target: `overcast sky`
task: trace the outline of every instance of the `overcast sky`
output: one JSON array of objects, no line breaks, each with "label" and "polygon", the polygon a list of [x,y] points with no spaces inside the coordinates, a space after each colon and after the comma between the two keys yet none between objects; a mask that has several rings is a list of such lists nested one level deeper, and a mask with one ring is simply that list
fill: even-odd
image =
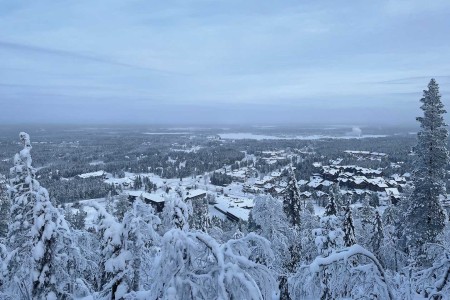
[{"label": "overcast sky", "polygon": [[44,122],[49,123],[306,123],[414,123],[422,91],[432,76],[437,78],[446,107],[450,107],[450,0],[335,1],[255,1],[251,0],[109,1],[16,1],[0,0],[0,123]]}]

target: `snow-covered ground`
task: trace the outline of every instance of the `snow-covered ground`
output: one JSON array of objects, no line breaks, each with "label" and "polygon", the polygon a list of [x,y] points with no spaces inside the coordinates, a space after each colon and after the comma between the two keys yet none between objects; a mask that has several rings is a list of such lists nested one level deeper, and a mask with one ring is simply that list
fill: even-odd
[{"label": "snow-covered ground", "polygon": [[94,177],[100,177],[106,174],[105,171],[101,170],[99,171],[87,173],[84,173],[77,176],[84,179]]}]

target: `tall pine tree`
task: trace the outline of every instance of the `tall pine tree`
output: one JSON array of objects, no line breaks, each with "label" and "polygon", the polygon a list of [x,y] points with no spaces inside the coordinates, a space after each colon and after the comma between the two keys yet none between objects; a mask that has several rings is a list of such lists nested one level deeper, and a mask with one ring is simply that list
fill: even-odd
[{"label": "tall pine tree", "polygon": [[129,292],[130,288],[125,279],[127,272],[126,268],[132,258],[131,252],[127,250],[124,244],[125,237],[123,228],[123,224],[120,223],[102,207],[95,203],[90,203],[97,211],[96,231],[100,240],[100,249],[101,258],[99,267],[100,279],[98,283],[98,288],[101,292],[102,297],[114,300],[120,298],[123,293]]},{"label": "tall pine tree", "polygon": [[160,219],[154,214],[154,210],[151,206],[144,203],[138,198],[134,201],[132,209],[126,212],[122,223],[123,227],[124,248],[131,253],[131,258],[129,261],[125,271],[125,279],[127,286],[130,289],[135,291],[139,290],[141,274],[141,269],[147,267],[151,260],[151,253],[152,249],[159,241],[160,237],[156,231],[157,226],[161,223]]},{"label": "tall pine tree", "polygon": [[189,219],[190,227],[190,228],[203,231],[203,232],[207,232],[208,228],[212,227],[211,226],[211,221],[209,215],[208,206],[208,202],[206,197],[202,198],[193,200],[191,204],[192,204],[192,214]]},{"label": "tall pine tree", "polygon": [[301,219],[300,220],[301,212],[303,207],[301,202],[300,193],[298,185],[293,168],[290,166],[288,170],[288,184],[286,188],[283,192],[283,209],[289,221],[292,226],[300,227]]},{"label": "tall pine tree", "polygon": [[10,198],[12,203],[11,210],[11,221],[8,228],[8,238],[7,247],[10,254],[4,263],[3,270],[7,270],[5,276],[8,281],[9,292],[23,299],[65,299],[70,298],[68,294],[72,283],[70,274],[71,266],[75,265],[71,262],[72,255],[67,254],[73,250],[71,242],[69,229],[64,218],[50,201],[47,190],[41,186],[35,177],[36,170],[32,167],[31,148],[30,136],[22,131],[20,137],[24,147],[14,158],[14,166],[11,170],[11,181]]},{"label": "tall pine tree", "polygon": [[378,255],[383,242],[384,236],[382,219],[378,211],[376,211],[375,214],[375,220],[373,230],[373,234],[371,240],[371,250],[377,255]]},{"label": "tall pine tree", "polygon": [[130,210],[131,206],[131,204],[126,194],[121,194],[117,196],[117,199],[114,205],[114,211],[113,215],[121,222],[126,212]]},{"label": "tall pine tree", "polygon": [[7,195],[7,193],[6,180],[4,176],[0,174],[0,238],[5,238],[7,235],[8,231],[8,227],[10,208],[10,201]]},{"label": "tall pine tree", "polygon": [[30,141],[28,134],[21,132],[20,139],[23,145],[23,149],[14,156],[14,167],[10,169],[10,186],[9,195],[11,203],[10,215],[12,217],[8,227],[7,249],[13,253],[7,260],[3,262],[7,267],[4,275],[9,286],[8,287],[11,292],[25,299],[31,298],[32,277],[30,273],[30,268],[33,264],[33,258],[30,256],[32,249],[31,229],[33,225],[33,211],[35,203],[41,189],[40,185],[35,179],[35,174],[36,170],[32,167],[32,161],[30,153],[32,147]]},{"label": "tall pine tree", "polygon": [[426,243],[434,242],[438,234],[442,232],[445,224],[445,214],[439,200],[439,196],[445,193],[445,185],[444,180],[446,167],[448,163],[449,157],[446,144],[447,144],[448,131],[443,116],[446,112],[443,105],[439,91],[439,87],[435,80],[432,78],[428,86],[428,90],[424,90],[423,97],[420,101],[423,103],[421,107],[424,113],[423,117],[417,117],[421,128],[418,134],[418,142],[415,148],[415,167],[413,181],[415,187],[410,199],[410,203],[406,218],[405,235],[408,249],[413,256],[422,253],[422,246]]},{"label": "tall pine tree", "polygon": [[327,216],[332,216],[332,215],[336,216],[337,214],[337,209],[334,197],[332,194],[329,198],[329,201],[325,208],[325,210],[324,215]]},{"label": "tall pine tree", "polygon": [[349,247],[355,244],[356,244],[355,229],[353,221],[352,213],[351,209],[349,205],[347,205],[345,209],[345,212],[343,224],[344,237],[343,238],[345,247]]}]

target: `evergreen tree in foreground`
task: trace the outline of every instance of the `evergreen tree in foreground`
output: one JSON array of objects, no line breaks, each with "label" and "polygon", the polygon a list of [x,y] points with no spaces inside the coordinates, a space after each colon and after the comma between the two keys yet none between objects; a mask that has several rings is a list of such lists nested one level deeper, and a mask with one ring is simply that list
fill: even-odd
[{"label": "evergreen tree in foreground", "polygon": [[6,178],[2,175],[0,175],[0,238],[3,238],[7,236],[8,230],[9,215],[10,205],[10,201],[7,195]]},{"label": "evergreen tree in foreground", "polygon": [[73,216],[73,221],[72,225],[75,229],[79,230],[83,230],[85,228],[85,224],[87,215],[87,212],[85,211],[83,206],[81,206],[78,210]]},{"label": "evergreen tree in foreground", "polygon": [[325,212],[324,215],[327,216],[332,216],[332,215],[336,216],[337,214],[337,209],[334,197],[332,195],[329,197],[329,201],[325,208]]},{"label": "evergreen tree in foreground", "polygon": [[347,205],[345,209],[345,212],[343,224],[344,237],[343,238],[345,247],[349,247],[355,244],[356,244],[355,231],[351,209],[349,205]]},{"label": "evergreen tree in foreground", "polygon": [[160,237],[156,231],[157,226],[161,223],[160,219],[155,214],[153,207],[144,203],[138,198],[133,203],[132,209],[126,212],[122,223],[123,225],[124,247],[130,252],[132,257],[126,269],[126,278],[127,286],[132,290],[136,291],[140,289],[141,269],[149,268],[152,260],[152,251],[155,245],[159,243]]},{"label": "evergreen tree in foreground", "polygon": [[12,294],[18,296],[22,299],[67,299],[71,284],[70,267],[74,265],[71,260],[72,255],[67,255],[73,248],[71,244],[70,231],[64,218],[50,201],[47,190],[41,186],[35,178],[36,170],[32,167],[31,150],[31,142],[28,134],[21,132],[20,137],[24,147],[14,158],[14,166],[11,170],[11,184],[10,197],[12,202],[11,211],[11,221],[9,225],[7,247],[10,254],[2,263],[2,270],[7,270],[4,274],[9,283],[7,287]]},{"label": "evergreen tree in foreground", "polygon": [[130,290],[125,278],[126,274],[126,267],[132,258],[131,252],[124,247],[124,242],[123,225],[120,223],[102,207],[97,204],[91,204],[97,211],[97,215],[96,230],[100,240],[100,254],[101,256],[99,268],[99,277],[98,288],[104,298],[114,299],[118,299]]},{"label": "evergreen tree in foreground", "polygon": [[445,214],[439,200],[439,195],[445,194],[445,170],[449,159],[446,145],[447,141],[448,133],[443,116],[446,112],[442,103],[438,85],[433,78],[428,85],[428,90],[424,90],[423,95],[421,108],[424,112],[423,117],[417,117],[421,128],[418,134],[418,142],[415,148],[416,158],[415,156],[414,184],[415,188],[411,196],[409,208],[406,214],[406,218],[405,235],[408,249],[412,255],[420,254],[422,246],[426,243],[434,242],[438,234],[442,232],[445,224]]},{"label": "evergreen tree in foreground", "polygon": [[291,165],[288,170],[288,184],[286,188],[283,193],[283,209],[291,225],[294,226],[300,227],[301,220],[300,219],[301,212],[303,207],[301,202],[299,189],[295,175],[295,174]]},{"label": "evergreen tree in foreground", "polygon": [[378,211],[376,211],[375,214],[375,220],[373,230],[373,234],[371,240],[371,247],[373,252],[377,255],[378,255],[384,239],[383,225],[381,217]]},{"label": "evergreen tree in foreground", "polygon": [[357,230],[356,231],[358,235],[358,243],[366,248],[370,248],[370,240],[373,233],[375,217],[376,210],[370,204],[371,197],[368,195],[362,199],[362,205],[357,212],[358,214],[357,219],[355,223]]},{"label": "evergreen tree in foreground", "polygon": [[189,219],[190,227],[190,228],[203,231],[203,232],[207,232],[208,228],[212,227],[211,226],[211,222],[209,217],[208,204],[206,197],[205,198],[199,199],[192,201],[192,214]]},{"label": "evergreen tree in foreground", "polygon": [[11,292],[24,298],[31,298],[31,294],[32,278],[30,274],[30,265],[32,265],[33,260],[30,254],[32,250],[31,230],[33,223],[33,210],[36,200],[41,190],[39,183],[35,179],[35,170],[31,165],[32,161],[30,153],[31,145],[28,134],[24,133],[20,133],[20,138],[24,148],[14,156],[14,166],[10,171],[10,183],[11,187],[9,194],[11,204],[10,215],[13,216],[9,224],[8,228],[7,249],[13,253],[4,262],[4,275],[8,285],[7,287]]},{"label": "evergreen tree in foreground", "polygon": [[125,194],[123,193],[119,195],[118,194],[117,199],[114,205],[114,209],[113,214],[119,221],[123,221],[122,220],[126,212],[130,210],[131,206],[131,204],[129,200],[128,201],[128,196]]},{"label": "evergreen tree in foreground", "polygon": [[344,207],[345,209],[345,200],[340,192],[339,182],[335,184],[333,184],[331,188],[329,190],[329,194],[333,199],[336,211],[336,212],[340,212]]}]

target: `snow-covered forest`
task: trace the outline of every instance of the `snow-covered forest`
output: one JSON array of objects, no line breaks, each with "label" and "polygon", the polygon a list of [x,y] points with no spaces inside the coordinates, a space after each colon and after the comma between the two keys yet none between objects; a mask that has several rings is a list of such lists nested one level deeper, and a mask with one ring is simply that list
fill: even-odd
[{"label": "snow-covered forest", "polygon": [[[420,126],[415,145],[412,149],[412,179],[395,203],[388,198],[382,208],[377,193],[354,199],[343,194],[338,183],[330,187],[323,201],[315,201],[318,193],[306,198],[301,186],[301,164],[311,164],[310,160],[290,161],[282,173],[283,189],[255,194],[248,218],[224,219],[211,215],[210,204],[218,202],[211,193],[204,199],[193,192],[188,193],[179,186],[172,193],[166,185],[163,208],[149,204],[147,200],[159,188],[147,178],[136,177],[133,183],[139,194],[125,193],[107,185],[103,201],[89,200],[63,205],[66,201],[55,201],[38,179],[39,170],[33,167],[31,137],[25,131],[19,134],[21,147],[15,156],[9,174],[0,178],[0,299],[288,299],[450,299],[450,222],[445,208],[447,167],[449,158],[447,147],[448,132],[444,120],[445,111],[436,81],[432,78],[420,101],[423,115],[417,118]],[[215,186],[229,185],[237,175],[225,172],[212,174]],[[363,155],[354,150],[351,155]]]}]

